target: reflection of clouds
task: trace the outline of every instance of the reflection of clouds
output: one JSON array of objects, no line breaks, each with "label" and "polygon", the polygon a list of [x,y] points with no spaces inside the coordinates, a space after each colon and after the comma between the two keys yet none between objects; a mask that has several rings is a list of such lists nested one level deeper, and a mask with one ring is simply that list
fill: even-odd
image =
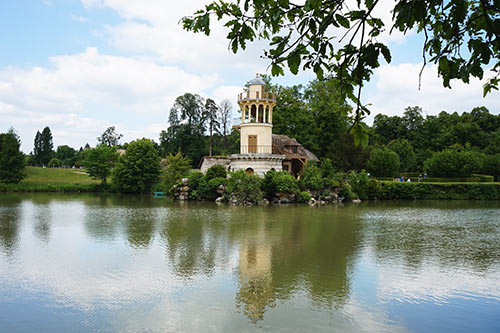
[{"label": "reflection of clouds", "polygon": [[482,297],[491,299],[496,301],[500,301],[500,285],[499,280],[500,266],[493,267],[486,273],[478,274],[470,269],[457,267],[449,269],[440,265],[436,262],[426,262],[422,265],[426,268],[420,270],[417,275],[412,273],[410,277],[406,268],[392,264],[388,265],[378,264],[378,283],[377,298],[384,302],[389,302],[393,300],[404,302],[416,303],[426,301],[442,304],[447,303],[451,298],[472,299]]}]

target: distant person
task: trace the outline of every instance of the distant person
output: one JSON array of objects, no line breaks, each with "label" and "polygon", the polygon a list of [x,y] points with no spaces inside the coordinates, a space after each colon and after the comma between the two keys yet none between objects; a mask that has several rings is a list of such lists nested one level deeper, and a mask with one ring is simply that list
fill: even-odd
[{"label": "distant person", "polygon": [[421,181],[422,183],[422,174],[419,174],[418,179],[419,184]]},{"label": "distant person", "polygon": [[401,176],[400,178],[400,182],[404,182],[404,176]]},{"label": "distant person", "polygon": [[411,179],[409,178],[408,177],[407,182],[411,182]]}]

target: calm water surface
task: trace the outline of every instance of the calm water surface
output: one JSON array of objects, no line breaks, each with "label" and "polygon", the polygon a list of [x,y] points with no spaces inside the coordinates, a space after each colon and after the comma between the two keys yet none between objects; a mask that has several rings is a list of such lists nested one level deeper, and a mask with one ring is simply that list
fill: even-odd
[{"label": "calm water surface", "polygon": [[38,194],[0,195],[0,332],[32,331],[63,332],[88,331],[223,331],[229,332],[264,331],[329,332],[334,331],[433,331],[500,332],[500,202],[381,202],[322,207],[294,206],[268,207],[233,207],[210,204],[184,204],[146,197]]}]

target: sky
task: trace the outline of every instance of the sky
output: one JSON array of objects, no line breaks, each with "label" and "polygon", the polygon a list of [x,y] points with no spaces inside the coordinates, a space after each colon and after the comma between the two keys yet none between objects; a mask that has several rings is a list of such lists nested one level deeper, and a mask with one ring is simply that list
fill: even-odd
[{"label": "sky", "polygon": [[[13,127],[21,137],[23,152],[32,152],[35,134],[46,126],[51,128],[55,147],[66,144],[78,149],[88,143],[95,147],[99,135],[109,126],[115,126],[118,132],[124,134],[123,142],[145,137],[158,141],[160,131],[168,127],[168,114],[176,97],[188,92],[212,98],[218,103],[227,98],[234,103],[233,116],[237,117],[236,99],[245,83],[259,73],[270,73],[267,60],[261,58],[266,42],[258,41],[250,45],[245,51],[234,54],[229,50],[225,32],[220,25],[213,24],[211,36],[183,31],[179,21],[183,16],[191,14],[209,1],[203,0],[175,1],[165,0],[1,0],[0,5],[0,133]],[[418,74],[422,66],[422,37],[413,31],[406,35],[384,33],[380,39],[389,44],[393,59],[390,64],[383,63],[365,88],[362,96],[372,112],[366,120],[370,125],[375,114],[401,115],[407,106],[421,106],[425,114],[432,115],[443,111],[463,113],[477,106],[485,106],[494,114],[500,113],[500,98],[498,92],[482,98],[482,82],[473,79],[469,85],[452,81],[452,89],[443,88],[435,66],[429,64],[423,73],[421,90],[418,89]],[[311,72],[304,72],[296,75],[286,72],[285,76],[273,79],[274,83],[285,85],[306,84],[315,77]],[[390,16],[391,0],[381,2],[380,15],[387,20]]]}]

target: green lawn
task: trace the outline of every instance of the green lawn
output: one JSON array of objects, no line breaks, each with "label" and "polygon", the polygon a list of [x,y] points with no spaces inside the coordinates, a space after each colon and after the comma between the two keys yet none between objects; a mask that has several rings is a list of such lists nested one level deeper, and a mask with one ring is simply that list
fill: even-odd
[{"label": "green lawn", "polygon": [[89,177],[85,170],[75,169],[67,169],[32,167],[26,167],[25,171],[27,176],[21,183],[24,184],[96,184],[101,182],[99,180],[95,180]]}]

